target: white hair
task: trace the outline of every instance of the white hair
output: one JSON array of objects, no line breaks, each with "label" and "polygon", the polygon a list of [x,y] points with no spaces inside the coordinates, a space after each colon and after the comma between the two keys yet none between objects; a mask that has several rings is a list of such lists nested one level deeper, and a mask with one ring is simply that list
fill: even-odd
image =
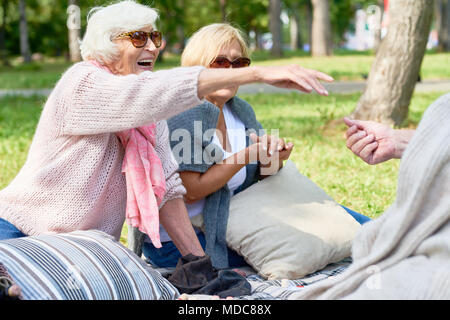
[{"label": "white hair", "polygon": [[95,7],[91,9],[88,15],[88,22],[86,31],[80,47],[83,60],[95,60],[103,64],[107,64],[116,61],[118,58],[119,52],[116,45],[111,41],[117,36],[122,33],[132,31],[151,26],[155,29],[155,23],[158,18],[158,14],[156,10],[144,5],[139,4],[132,0],[123,1],[103,7]]}]

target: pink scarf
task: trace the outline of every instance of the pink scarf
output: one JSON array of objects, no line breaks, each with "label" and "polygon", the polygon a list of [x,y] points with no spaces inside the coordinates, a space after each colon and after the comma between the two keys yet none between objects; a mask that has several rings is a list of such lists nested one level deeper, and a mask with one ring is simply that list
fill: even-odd
[{"label": "pink scarf", "polygon": [[[165,177],[161,162],[154,148],[156,144],[155,134],[156,132],[156,123],[138,128],[116,133],[125,149],[125,153],[122,166],[122,170],[126,178],[127,194],[126,217],[127,223],[133,227],[137,227],[140,231],[148,235],[156,248],[161,248],[159,229],[159,206],[165,194],[166,190]],[[95,61],[91,61],[92,64],[111,73],[109,69]]]}]

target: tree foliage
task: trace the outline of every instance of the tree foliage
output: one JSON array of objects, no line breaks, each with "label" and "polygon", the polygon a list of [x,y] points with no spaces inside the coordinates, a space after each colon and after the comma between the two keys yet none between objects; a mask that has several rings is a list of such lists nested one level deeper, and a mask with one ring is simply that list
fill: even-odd
[{"label": "tree foliage", "polygon": [[[163,31],[170,50],[180,50],[185,42],[196,30],[205,25],[225,20],[239,27],[248,35],[252,35],[252,42],[259,48],[261,36],[269,32],[269,0],[149,0],[136,0],[139,2],[154,7],[159,11],[160,17],[158,28]],[[29,41],[32,53],[38,52],[46,55],[67,55],[69,50],[67,26],[67,0],[27,0],[26,5],[26,14],[28,22]],[[20,55],[20,40],[18,0],[0,0],[0,43],[0,51],[9,55]],[[345,33],[351,27],[356,9],[372,4],[376,4],[378,0],[329,0],[331,29],[333,42],[336,48],[342,41]],[[297,17],[299,28],[299,37],[302,43],[310,43],[311,0],[282,0],[282,11],[290,17]],[[94,6],[105,5],[118,0],[80,0],[82,23],[81,36],[85,30],[87,13]],[[289,43],[289,28],[285,25],[283,31],[283,40],[285,44]],[[8,12],[3,19],[4,8]]]}]

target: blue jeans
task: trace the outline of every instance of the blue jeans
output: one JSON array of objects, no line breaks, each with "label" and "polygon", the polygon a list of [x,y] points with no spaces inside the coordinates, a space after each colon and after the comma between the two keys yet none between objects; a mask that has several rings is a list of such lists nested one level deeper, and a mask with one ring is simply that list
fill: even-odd
[{"label": "blue jeans", "polygon": [[24,234],[20,231],[12,224],[4,219],[0,218],[0,240],[5,240],[15,238],[25,237],[26,235]]},{"label": "blue jeans", "polygon": [[[145,242],[143,244],[142,250],[145,257],[153,264],[159,267],[163,267],[168,268],[175,267],[178,261],[181,256],[181,254],[176,247],[172,241],[162,242],[162,248],[157,249],[151,243]],[[228,260],[230,268],[236,268],[241,267],[248,266],[243,257],[233,250],[228,248]],[[204,234],[200,231],[197,235],[198,239],[204,250],[206,246],[206,240]]]},{"label": "blue jeans", "polygon": [[356,212],[346,207],[341,205],[356,221],[362,225],[363,224],[371,220],[370,218],[366,216]]},{"label": "blue jeans", "polygon": [[[150,243],[144,242],[142,249],[144,256],[153,264],[159,267],[175,267],[181,255],[180,253],[172,241],[162,242],[162,248],[157,249]],[[234,268],[248,266],[243,257],[233,250],[228,248],[228,253],[229,267]],[[363,224],[371,220],[370,218],[343,206],[342,206],[358,223]],[[205,235],[200,231],[197,236],[204,250],[206,245]]]}]

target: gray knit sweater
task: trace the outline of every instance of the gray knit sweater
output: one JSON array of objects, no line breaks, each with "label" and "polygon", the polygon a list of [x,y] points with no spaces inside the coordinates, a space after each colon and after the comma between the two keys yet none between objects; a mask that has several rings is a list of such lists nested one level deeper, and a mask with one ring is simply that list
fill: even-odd
[{"label": "gray knit sweater", "polygon": [[[191,135],[191,156],[186,162],[182,150],[176,156],[179,166],[179,171],[192,171],[204,173],[218,160],[223,159],[221,148],[212,142],[212,135],[205,134],[208,130],[216,129],[219,116],[220,109],[206,100],[203,104],[173,117],[167,120],[170,134],[174,133],[178,129],[186,129]],[[228,268],[228,256],[226,240],[226,229],[228,220],[230,196],[230,192],[226,184],[219,190],[206,197],[203,215],[206,243],[205,253],[210,256],[214,267],[219,268]],[[254,132],[260,136],[264,133],[261,124],[257,121],[253,108],[246,102],[238,97],[234,97],[226,103],[235,115],[243,122],[247,132]],[[255,163],[246,165],[246,178],[243,184],[236,190],[235,194],[247,188],[259,180],[259,163]],[[170,139],[172,150],[180,142]],[[250,145],[249,133],[246,137],[246,146]],[[201,131],[196,131],[195,126],[201,124]]]},{"label": "gray knit sweater", "polygon": [[429,106],[420,123],[402,158],[399,170],[397,196],[391,207],[379,218],[363,225],[353,242],[352,253],[353,263],[345,272],[334,278],[317,283],[291,296],[295,299],[450,299],[450,116],[450,94],[446,94]]}]

